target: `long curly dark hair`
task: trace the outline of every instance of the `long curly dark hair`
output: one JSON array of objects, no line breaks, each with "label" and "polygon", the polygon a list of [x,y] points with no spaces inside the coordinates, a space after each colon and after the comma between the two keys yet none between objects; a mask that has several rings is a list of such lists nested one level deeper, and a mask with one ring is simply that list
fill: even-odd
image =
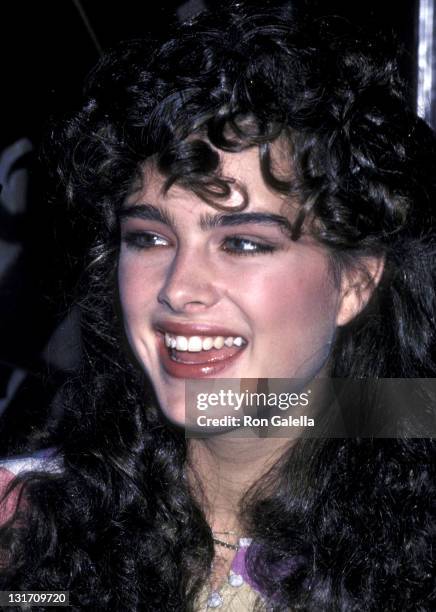
[{"label": "long curly dark hair", "polygon": [[[53,435],[65,468],[58,474],[29,473],[18,478],[23,493],[22,516],[1,529],[3,556],[0,589],[70,590],[72,610],[194,610],[196,597],[208,578],[213,554],[212,532],[190,490],[186,478],[187,446],[183,433],[164,422],[147,377],[130,353],[123,333],[117,295],[118,212],[127,194],[139,184],[143,162],[153,156],[169,187],[176,182],[190,189],[215,208],[224,207],[232,185],[221,173],[219,151],[235,152],[259,146],[263,179],[274,191],[299,197],[300,209],[292,231],[296,241],[305,223],[341,266],[350,266],[361,256],[384,256],[383,278],[364,311],[338,332],[331,356],[332,376],[360,378],[432,378],[436,304],[434,260],[435,251],[436,141],[429,127],[408,107],[405,88],[398,75],[395,47],[381,40],[374,44],[341,19],[302,19],[287,8],[248,9],[238,4],[231,10],[202,15],[179,28],[168,41],[134,40],[105,55],[89,79],[83,109],[54,131],[49,145],[68,201],[89,230],[90,250],[79,296],[84,346],[83,367],[64,391],[65,415]],[[430,439],[356,439],[299,440],[266,478],[249,492],[241,512],[248,534],[255,539],[248,553],[248,569],[274,610],[334,611],[429,610],[436,608],[436,515],[434,441]],[[287,143],[293,164],[293,179],[287,182],[275,170],[270,146],[280,137]]]}]

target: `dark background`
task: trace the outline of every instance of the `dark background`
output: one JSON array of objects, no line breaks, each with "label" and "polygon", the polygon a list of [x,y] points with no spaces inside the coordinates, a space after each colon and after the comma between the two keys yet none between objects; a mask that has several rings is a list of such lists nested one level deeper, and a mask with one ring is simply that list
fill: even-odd
[{"label": "dark background", "polygon": [[[146,30],[164,34],[170,22],[178,19],[178,15],[189,14],[203,4],[212,10],[224,4],[211,0],[184,2],[173,0],[157,3],[140,0],[120,0],[116,2],[102,2],[98,0],[16,0],[2,3],[1,66],[3,116],[1,124],[0,142],[5,143],[21,134],[38,138],[50,114],[72,106],[79,100],[82,83],[86,75],[98,59],[99,54],[95,43],[89,34],[80,11],[81,7],[94,33],[99,47],[104,50],[122,39],[141,36]],[[380,30],[397,35],[407,52],[402,71],[410,82],[412,96],[415,88],[416,36],[418,0],[400,0],[393,2],[370,0],[349,2],[340,0],[297,0],[293,3],[302,8],[306,5],[319,14],[340,14],[375,31]]]},{"label": "dark background", "polygon": [[[78,105],[83,81],[102,51],[123,39],[140,36],[148,31],[164,35],[170,23],[187,17],[202,7],[201,0],[182,2],[175,0],[158,3],[135,0],[104,2],[97,0],[4,0],[2,4],[1,59],[1,81],[0,152],[19,139],[27,139],[34,149],[18,161],[29,179],[26,211],[14,211],[2,204],[0,193],[0,265],[7,244],[17,246],[18,254],[5,270],[0,267],[0,398],[10,397],[0,405],[0,435],[12,425],[34,421],[37,413],[43,418],[54,388],[65,371],[75,366],[80,350],[74,329],[75,321],[67,316],[67,304],[63,297],[75,281],[67,267],[69,252],[80,253],[80,235],[68,237],[68,223],[61,206],[47,201],[45,175],[36,158],[42,137],[55,118]],[[418,0],[348,2],[336,0],[297,0],[293,3],[303,10],[308,6],[316,14],[339,14],[369,29],[373,34],[379,31],[397,36],[403,47],[402,73],[408,82],[411,102],[416,98]],[[47,353],[47,344],[55,329],[57,347]],[[11,379],[18,370],[22,374],[19,384],[11,391]],[[212,10],[224,4],[205,0],[202,4]]]}]

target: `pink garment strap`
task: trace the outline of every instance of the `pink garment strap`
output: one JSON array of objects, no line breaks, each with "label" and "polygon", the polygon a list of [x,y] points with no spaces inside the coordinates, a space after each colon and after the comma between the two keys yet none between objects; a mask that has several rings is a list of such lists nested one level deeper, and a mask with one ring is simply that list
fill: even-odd
[{"label": "pink garment strap", "polygon": [[21,487],[16,488],[4,499],[2,499],[10,482],[15,478],[15,474],[4,468],[0,468],[0,526],[6,522],[11,518],[17,507]]}]

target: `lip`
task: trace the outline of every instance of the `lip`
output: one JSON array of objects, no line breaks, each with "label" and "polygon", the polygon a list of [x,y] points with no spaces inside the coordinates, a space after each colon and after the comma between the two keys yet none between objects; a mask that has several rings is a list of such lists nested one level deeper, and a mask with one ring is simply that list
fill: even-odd
[{"label": "lip", "polygon": [[167,333],[175,335],[188,336],[208,336],[241,337],[245,339],[242,335],[234,330],[222,326],[204,323],[194,323],[170,321],[162,321],[154,325],[155,330],[163,334]]},{"label": "lip", "polygon": [[214,326],[203,324],[189,324],[172,322],[167,324],[160,324],[156,326],[159,357],[164,370],[172,377],[185,379],[194,378],[214,377],[220,374],[237,360],[244,351],[246,344],[241,347],[224,348],[224,352],[219,354],[212,352],[205,352],[204,357],[204,361],[195,363],[188,363],[177,361],[171,358],[168,348],[165,345],[165,333],[188,336],[199,335],[234,337],[241,336],[233,331],[223,327]]}]

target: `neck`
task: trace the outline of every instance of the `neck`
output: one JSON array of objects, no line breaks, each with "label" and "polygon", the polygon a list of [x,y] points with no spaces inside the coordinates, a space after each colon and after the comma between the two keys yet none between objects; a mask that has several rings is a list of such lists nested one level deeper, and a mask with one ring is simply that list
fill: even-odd
[{"label": "neck", "polygon": [[189,447],[189,477],[194,494],[203,506],[209,523],[213,531],[234,531],[242,534],[243,528],[239,519],[239,507],[245,493],[262,478],[288,448],[290,443],[289,439],[277,438],[236,438],[230,434],[224,434],[205,439],[191,439]]}]

